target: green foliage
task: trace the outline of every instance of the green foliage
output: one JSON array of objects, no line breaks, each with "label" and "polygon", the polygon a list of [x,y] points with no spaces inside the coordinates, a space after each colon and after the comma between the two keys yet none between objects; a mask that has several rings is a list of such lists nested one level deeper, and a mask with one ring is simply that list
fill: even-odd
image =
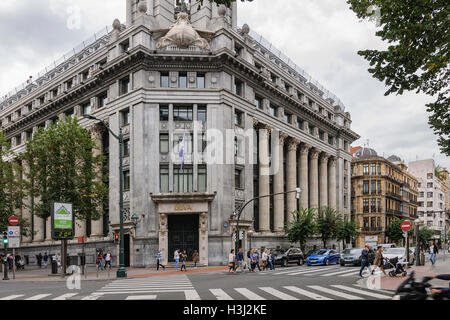
[{"label": "green foliage", "polygon": [[306,245],[306,239],[314,235],[316,229],[315,216],[315,209],[307,209],[303,208],[299,211],[296,211],[291,213],[293,217],[293,221],[288,221],[285,226],[285,232],[287,235],[290,242],[293,243],[300,242],[300,247],[304,252]]},{"label": "green foliage", "polygon": [[[386,229],[386,235],[392,242],[397,243],[403,239],[404,239],[403,234],[403,232],[401,228],[401,223],[405,220],[403,220],[396,217],[391,221],[391,223]],[[411,230],[410,233],[408,234],[411,234]]]},{"label": "green foliage", "polygon": [[434,231],[427,228],[428,227],[424,227],[419,229],[419,242],[422,247],[425,247],[430,240],[431,240],[434,235]]},{"label": "green foliage", "polygon": [[30,168],[27,173],[26,186],[28,194],[38,200],[32,204],[32,212],[36,215],[45,219],[50,216],[50,201],[69,202],[73,204],[75,216],[82,220],[98,220],[102,213],[102,206],[107,190],[102,178],[102,169],[103,155],[94,156],[93,151],[96,146],[88,131],[79,125],[76,119],[69,118],[65,121],[59,121],[45,130],[41,128],[36,132],[32,140],[27,143],[26,153],[22,156]]},{"label": "green foliage", "polygon": [[450,75],[449,60],[450,56],[449,5],[447,0],[425,0],[417,1],[407,0],[403,1],[387,0],[347,0],[351,10],[355,12],[358,18],[365,19],[371,19],[376,18],[382,28],[375,34],[390,45],[386,50],[367,50],[359,51],[358,54],[364,57],[370,64],[369,72],[377,79],[385,83],[389,88],[385,95],[394,93],[402,95],[404,91],[417,91],[435,97],[435,101],[426,105],[429,115],[429,124],[438,137],[438,142],[444,154],[450,155],[450,112],[449,81]]},{"label": "green foliage", "polygon": [[357,237],[359,233],[358,231],[359,227],[357,223],[349,218],[345,218],[343,219],[339,216],[338,220],[338,224],[335,231],[334,237],[339,241],[343,241],[344,246],[345,248],[345,242],[350,242]]},{"label": "green foliage", "polygon": [[323,206],[318,209],[317,226],[317,232],[319,232],[325,248],[326,248],[326,244],[328,240],[334,237],[340,221],[340,217],[336,209],[327,206]]},{"label": "green foliage", "polygon": [[[20,208],[22,204],[22,195],[23,197],[22,189],[21,168],[20,164],[12,160],[13,158],[13,154],[10,149],[10,145],[7,141],[3,131],[0,131],[0,232],[6,231],[9,224],[8,222],[8,218],[14,215],[16,209]],[[21,234],[27,235],[29,231],[29,222],[20,217]]]}]

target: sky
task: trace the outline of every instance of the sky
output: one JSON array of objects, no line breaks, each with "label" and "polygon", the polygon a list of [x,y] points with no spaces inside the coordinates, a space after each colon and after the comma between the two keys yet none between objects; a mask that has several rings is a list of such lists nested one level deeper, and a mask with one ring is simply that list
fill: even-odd
[{"label": "sky", "polygon": [[[360,21],[350,9],[345,0],[255,0],[251,2],[238,2],[238,25],[248,24],[250,28],[264,37],[329,90],[340,98],[352,118],[352,129],[362,137],[352,146],[368,144],[382,156],[398,155],[406,162],[434,158],[436,163],[450,170],[450,158],[440,153],[435,136],[429,126],[425,104],[433,100],[428,96],[413,93],[385,96],[386,86],[369,75],[367,62],[357,54],[357,50],[385,48],[385,44],[374,35],[377,29],[375,22]],[[125,0],[0,0],[0,83],[0,96],[5,94],[60,58],[66,53],[112,23],[116,17],[125,24]]]}]

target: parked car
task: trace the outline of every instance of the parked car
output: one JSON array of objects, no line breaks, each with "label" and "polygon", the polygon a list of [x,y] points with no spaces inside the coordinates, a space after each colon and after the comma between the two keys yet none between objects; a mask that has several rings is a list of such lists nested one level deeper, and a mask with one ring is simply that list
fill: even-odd
[{"label": "parked car", "polygon": [[312,253],[306,260],[306,262],[308,266],[315,265],[328,265],[334,263],[338,264],[340,261],[340,255],[336,250],[332,249],[319,249]]},{"label": "parked car", "polygon": [[318,250],[316,249],[311,249],[307,251],[304,255],[305,260],[312,254],[316,251]]},{"label": "parked car", "polygon": [[[406,248],[400,247],[396,248],[387,248],[383,253],[383,257],[385,258],[392,259],[397,258],[399,262],[403,262],[406,261]],[[414,251],[410,249],[410,256],[409,263],[412,264],[415,262]],[[384,267],[386,268],[390,267],[388,263],[385,263]]]},{"label": "parked car", "polygon": [[[364,250],[364,248],[352,248],[350,249],[345,249],[342,253],[340,257],[340,266],[344,266],[348,264],[355,265],[361,265],[362,257],[362,250]],[[373,262],[375,258],[375,253],[371,248],[369,251],[369,263],[373,264]]]},{"label": "parked car", "polygon": [[381,247],[386,249],[389,248],[394,248],[397,246],[393,243],[389,244],[380,244],[375,247],[377,247],[381,246]]},{"label": "parked car", "polygon": [[280,265],[284,267],[287,267],[289,263],[293,263],[294,262],[298,264],[298,265],[302,265],[304,262],[304,257],[303,253],[300,248],[290,248],[288,249],[274,249],[273,253],[274,257],[274,261],[276,265]]}]

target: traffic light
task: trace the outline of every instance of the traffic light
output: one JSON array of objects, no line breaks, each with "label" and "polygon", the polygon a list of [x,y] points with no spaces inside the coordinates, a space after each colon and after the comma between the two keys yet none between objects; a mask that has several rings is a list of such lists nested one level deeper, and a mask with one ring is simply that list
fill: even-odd
[{"label": "traffic light", "polygon": [[8,239],[7,232],[4,232],[3,235],[3,243],[5,246],[8,245]]},{"label": "traffic light", "polygon": [[119,235],[120,234],[116,233],[114,235],[114,243],[117,243],[115,244],[119,243]]},{"label": "traffic light", "polygon": [[236,232],[233,232],[232,240],[233,239],[232,241],[234,242],[237,242],[236,237]]}]

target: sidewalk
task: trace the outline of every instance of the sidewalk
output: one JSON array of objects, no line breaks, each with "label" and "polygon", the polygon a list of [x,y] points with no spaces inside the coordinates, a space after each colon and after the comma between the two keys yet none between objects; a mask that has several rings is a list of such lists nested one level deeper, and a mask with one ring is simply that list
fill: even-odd
[{"label": "sidewalk", "polygon": [[[9,282],[62,282],[67,280],[68,276],[62,278],[60,269],[56,275],[51,274],[51,267],[47,267],[47,269],[32,268],[24,270],[16,271],[15,275],[15,279],[13,279],[12,271],[8,270]],[[206,273],[226,270],[226,266],[214,267],[201,267],[196,269],[188,268],[186,272],[180,272],[179,268],[175,269],[166,267],[166,270],[161,269],[157,272],[155,268],[126,268],[128,278],[152,277],[156,276],[185,274]],[[82,274],[80,279],[83,281],[98,281],[113,280],[117,279],[116,274],[117,268],[114,268],[110,271],[104,270],[100,270],[97,272],[96,266],[88,266],[86,276]]]}]

